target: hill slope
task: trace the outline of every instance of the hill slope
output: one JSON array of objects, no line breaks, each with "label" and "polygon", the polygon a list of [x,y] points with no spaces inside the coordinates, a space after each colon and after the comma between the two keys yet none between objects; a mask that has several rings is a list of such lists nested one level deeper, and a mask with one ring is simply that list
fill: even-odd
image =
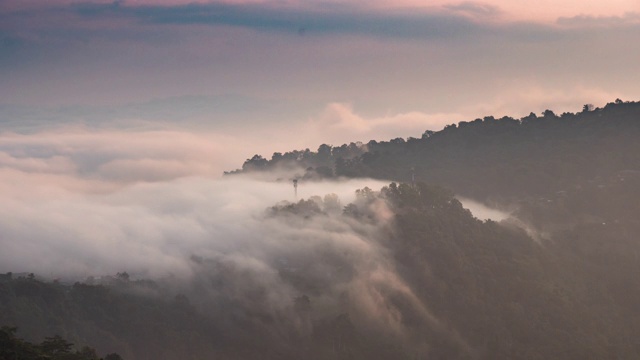
[{"label": "hill slope", "polygon": [[453,189],[456,193],[481,199],[494,198],[521,198],[525,196],[546,196],[596,182],[602,183],[617,176],[640,176],[640,102],[623,102],[618,100],[603,107],[576,113],[565,113],[559,116],[548,110],[539,117],[532,113],[521,119],[488,117],[448,126],[437,132],[426,131],[421,138],[395,139],[384,142],[372,141],[366,144],[352,144],[336,147],[321,145],[317,151],[294,151],[283,154],[276,153],[268,160],[259,155],[247,160],[241,169],[230,173],[250,173],[299,168],[298,175],[304,178],[331,177],[369,177],[388,180],[410,182],[414,173],[416,179],[430,183],[441,184]]},{"label": "hill slope", "polygon": [[[217,258],[192,258],[196,275],[191,282],[178,287],[169,280],[134,281],[122,274],[103,285],[77,284],[70,286],[5,276],[0,282],[0,322],[16,325],[31,338],[57,332],[79,344],[91,343],[100,351],[117,351],[127,359],[224,358],[263,359],[396,359],[401,358],[456,359],[566,359],[639,358],[640,350],[635,335],[640,327],[640,315],[636,308],[640,294],[634,275],[640,270],[636,256],[640,248],[635,236],[640,228],[627,225],[605,226],[585,223],[563,232],[563,240],[536,242],[518,227],[475,219],[448,190],[420,183],[413,185],[393,183],[379,191],[358,189],[356,201],[340,209],[332,196],[279,204],[265,212],[265,220],[281,227],[299,227],[309,234],[291,240],[306,243],[313,251],[288,255],[285,250],[276,261],[276,280],[268,286],[260,269],[241,269]],[[330,246],[318,248],[314,236],[329,237]],[[278,289],[285,287],[298,296],[282,298]],[[327,229],[321,235],[312,235],[317,228]],[[350,238],[340,246],[335,240],[339,238]]]}]

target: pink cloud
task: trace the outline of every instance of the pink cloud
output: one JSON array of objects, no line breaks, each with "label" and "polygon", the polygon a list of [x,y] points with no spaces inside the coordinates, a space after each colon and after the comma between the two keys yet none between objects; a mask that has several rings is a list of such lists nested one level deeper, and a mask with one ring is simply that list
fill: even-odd
[{"label": "pink cloud", "polygon": [[378,140],[386,140],[398,137],[420,137],[425,130],[439,130],[449,123],[465,120],[465,116],[458,113],[433,113],[429,114],[417,111],[412,111],[386,114],[382,116],[367,117],[357,113],[351,104],[345,103],[332,103],[327,105],[323,112],[318,116],[312,118],[307,122],[307,134],[321,134],[325,141],[334,145],[356,141],[366,142],[373,139]]}]

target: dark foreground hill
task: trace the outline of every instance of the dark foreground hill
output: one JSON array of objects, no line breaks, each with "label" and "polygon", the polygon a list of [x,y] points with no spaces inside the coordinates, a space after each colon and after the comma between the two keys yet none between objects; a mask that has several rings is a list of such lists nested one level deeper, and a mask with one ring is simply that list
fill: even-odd
[{"label": "dark foreground hill", "polygon": [[[0,323],[19,326],[20,335],[35,341],[56,333],[79,345],[90,344],[100,353],[117,352],[127,359],[547,359],[640,359],[640,343],[637,337],[640,326],[640,287],[635,279],[640,269],[637,221],[608,224],[586,222],[554,232],[551,238],[532,239],[524,230],[509,224],[475,219],[448,190],[423,184],[393,184],[378,191],[359,189],[355,203],[342,207],[334,196],[279,204],[265,212],[264,220],[285,227],[322,228],[338,237],[356,237],[348,248],[323,248],[305,255],[277,260],[277,284],[284,284],[298,296],[281,298],[273,305],[274,290],[260,282],[261,272],[249,273],[216,258],[192,257],[197,274],[189,284],[177,286],[169,280],[133,281],[124,273],[98,284],[78,283],[72,285],[44,282],[35,278],[3,276],[0,282]],[[294,241],[311,241],[304,237]]]}]

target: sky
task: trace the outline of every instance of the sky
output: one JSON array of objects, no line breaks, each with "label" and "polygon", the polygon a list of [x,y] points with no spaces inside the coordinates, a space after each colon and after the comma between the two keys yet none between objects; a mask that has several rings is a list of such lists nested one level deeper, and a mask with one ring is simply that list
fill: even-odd
[{"label": "sky", "polygon": [[[640,0],[582,1],[567,0],[511,1],[339,1],[254,0],[240,1],[152,1],[0,0],[0,139],[15,144],[38,143],[50,150],[66,141],[101,145],[122,140],[113,147],[136,147],[135,162],[151,164],[160,157],[176,158],[176,165],[164,171],[169,178],[190,175],[219,177],[222,171],[239,168],[244,160],[258,153],[268,158],[274,152],[317,147],[323,143],[335,145],[353,141],[386,140],[397,137],[419,136],[426,130],[439,130],[446,125],[490,115],[518,117],[551,109],[557,113],[579,111],[585,103],[601,106],[618,98],[631,101],[640,99]],[[10,167],[21,161],[42,161],[45,155],[19,155],[6,149],[1,166]],[[71,165],[78,171],[89,166],[71,158]],[[146,166],[136,170],[144,181],[156,175],[143,176]],[[189,166],[208,157],[208,165]],[[117,165],[132,159],[114,158]]]}]

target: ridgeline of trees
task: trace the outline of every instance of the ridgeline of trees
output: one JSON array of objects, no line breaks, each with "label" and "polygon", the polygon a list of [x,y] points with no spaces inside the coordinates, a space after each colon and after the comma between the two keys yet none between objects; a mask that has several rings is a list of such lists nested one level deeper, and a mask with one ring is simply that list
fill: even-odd
[{"label": "ridgeline of trees", "polygon": [[261,172],[283,169],[301,169],[300,176],[307,179],[333,177],[368,177],[387,180],[410,182],[414,173],[416,179],[429,183],[442,184],[461,194],[479,199],[510,200],[530,196],[546,196],[561,191],[567,191],[596,182],[603,182],[620,175],[640,176],[640,112],[640,102],[624,102],[619,99],[599,109],[586,104],[582,112],[557,115],[548,109],[539,116],[533,113],[520,119],[505,117],[497,119],[492,116],[446,126],[441,132],[426,131],[421,138],[395,139],[388,141],[346,144],[336,147],[324,144],[315,152],[308,150],[273,154],[270,161],[258,154],[247,160],[240,169],[226,174]]},{"label": "ridgeline of trees", "polygon": [[79,350],[74,350],[74,345],[61,337],[57,335],[52,337],[48,337],[39,344],[35,344],[16,337],[17,328],[4,326],[0,330],[0,359],[7,360],[106,360],[123,360],[118,354],[114,353],[109,354],[102,358],[98,357],[95,349],[85,346]]}]

